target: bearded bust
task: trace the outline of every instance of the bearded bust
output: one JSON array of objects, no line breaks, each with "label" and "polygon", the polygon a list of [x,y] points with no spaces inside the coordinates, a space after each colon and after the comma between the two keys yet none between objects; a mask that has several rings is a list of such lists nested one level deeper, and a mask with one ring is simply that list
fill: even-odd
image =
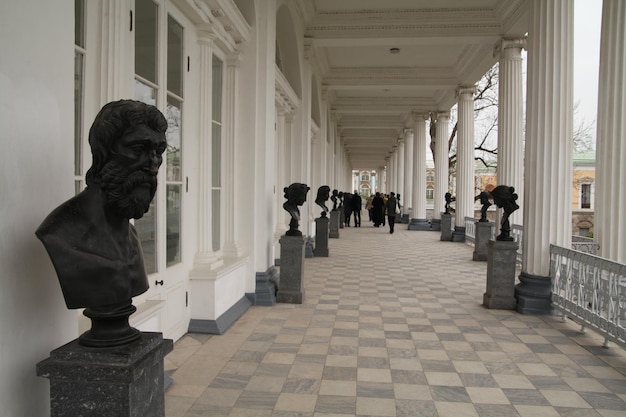
[{"label": "bearded bust", "polygon": [[36,231],[36,235],[44,244],[56,271],[67,307],[71,309],[85,307],[98,310],[109,310],[128,305],[133,297],[145,292],[149,287],[139,238],[136,229],[128,220],[141,218],[148,210],[157,188],[157,174],[162,161],[162,155],[167,145],[166,138],[167,122],[163,115],[156,107],[132,100],[122,100],[106,104],[96,117],[89,133],[89,142],[94,162],[86,175],[87,188],[52,211]]}]

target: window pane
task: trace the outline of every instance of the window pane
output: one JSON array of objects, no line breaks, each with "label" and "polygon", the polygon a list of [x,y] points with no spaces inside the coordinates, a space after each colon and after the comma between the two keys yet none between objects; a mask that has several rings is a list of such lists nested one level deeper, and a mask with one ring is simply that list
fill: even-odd
[{"label": "window pane", "polygon": [[79,177],[82,173],[82,141],[83,131],[82,127],[83,109],[83,67],[84,58],[83,53],[75,52],[75,57],[74,96],[74,154],[74,166],[75,164],[74,174]]},{"label": "window pane", "polygon": [[183,84],[183,27],[175,21],[171,16],[168,16],[168,38],[167,61],[167,90],[181,97],[183,96],[182,86]]},{"label": "window pane", "polygon": [[140,81],[135,80],[135,99],[144,103],[152,105],[156,105],[156,89],[145,84]]},{"label": "window pane", "polygon": [[214,123],[212,127],[212,187],[221,187],[221,126]]},{"label": "window pane", "polygon": [[213,56],[212,67],[213,71],[212,90],[213,88],[212,99],[212,113],[213,111],[212,120],[214,121],[221,122],[222,112],[222,82],[223,64],[221,60],[215,56]]},{"label": "window pane", "polygon": [[167,181],[182,181],[181,162],[181,147],[182,103],[178,100],[168,96],[167,111],[168,128],[166,133],[167,143],[168,144],[166,153]]},{"label": "window pane", "polygon": [[220,206],[221,190],[212,190],[212,247],[213,251],[217,251],[221,248],[220,241],[220,228],[221,224],[220,220],[221,216]]},{"label": "window pane", "polygon": [[152,82],[157,83],[157,39],[158,27],[157,23],[158,7],[152,0],[135,0],[135,72],[140,76]]},{"label": "window pane", "polygon": [[166,190],[167,188],[167,221],[166,228],[167,232],[166,241],[167,245],[166,252],[167,267],[168,266],[181,262],[181,185],[167,185]]},{"label": "window pane", "polygon": [[85,30],[84,23],[85,25],[84,12],[85,7],[84,4],[84,0],[75,0],[75,45],[84,48],[85,46],[85,38],[84,34]]},{"label": "window pane", "polygon": [[156,240],[156,210],[155,198],[151,203],[148,212],[146,212],[142,218],[135,220],[135,225],[142,247],[145,267],[148,274],[153,273],[157,271]]}]

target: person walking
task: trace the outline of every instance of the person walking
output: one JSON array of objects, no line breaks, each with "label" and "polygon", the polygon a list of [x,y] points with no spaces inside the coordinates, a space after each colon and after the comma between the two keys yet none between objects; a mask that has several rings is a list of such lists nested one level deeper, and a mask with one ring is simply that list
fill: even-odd
[{"label": "person walking", "polygon": [[379,192],[376,192],[374,199],[373,197],[372,205],[373,217],[374,227],[379,227],[384,221],[384,201]]},{"label": "person walking", "polygon": [[361,225],[361,217],[362,203],[362,199],[360,195],[358,194],[357,190],[354,190],[354,194],[352,196],[352,210],[354,214],[354,223],[355,227],[360,227]]},{"label": "person walking", "polygon": [[368,199],[367,199],[365,208],[368,212],[369,220],[371,222],[373,222],[373,215],[372,202],[374,198],[374,194],[371,194]]},{"label": "person walking", "polygon": [[390,230],[389,233],[392,234],[394,233],[394,229],[396,213],[396,209],[398,209],[398,203],[395,197],[395,193],[390,191],[390,195],[387,201],[385,206],[387,210],[388,221]]},{"label": "person walking", "polygon": [[349,192],[344,192],[343,195],[343,202],[344,218],[345,226],[348,227],[350,226],[350,220],[353,207],[352,202],[352,194],[348,193]]}]

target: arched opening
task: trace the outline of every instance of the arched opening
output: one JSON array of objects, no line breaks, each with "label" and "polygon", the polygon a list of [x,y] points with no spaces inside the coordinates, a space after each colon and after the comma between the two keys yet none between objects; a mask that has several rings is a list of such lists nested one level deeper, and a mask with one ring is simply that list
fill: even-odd
[{"label": "arched opening", "polygon": [[292,17],[290,12],[288,6],[284,5],[278,9],[276,20],[276,57],[277,65],[298,97],[301,98],[302,94],[299,59],[297,40],[297,35],[294,26]]}]

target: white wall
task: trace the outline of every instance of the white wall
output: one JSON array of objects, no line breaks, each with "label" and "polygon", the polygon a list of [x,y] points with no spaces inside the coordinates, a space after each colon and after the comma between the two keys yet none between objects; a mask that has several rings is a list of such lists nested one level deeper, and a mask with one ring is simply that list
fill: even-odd
[{"label": "white wall", "polygon": [[34,232],[46,215],[73,194],[73,159],[73,86],[74,2],[70,0],[47,2],[36,0],[0,1],[0,123],[2,127],[0,163],[0,333],[2,338],[0,344],[0,400],[2,417],[49,416],[49,386],[47,380],[36,376],[35,364],[48,357],[50,351],[78,336],[76,313],[66,309],[55,273],[42,244],[36,239]]}]

